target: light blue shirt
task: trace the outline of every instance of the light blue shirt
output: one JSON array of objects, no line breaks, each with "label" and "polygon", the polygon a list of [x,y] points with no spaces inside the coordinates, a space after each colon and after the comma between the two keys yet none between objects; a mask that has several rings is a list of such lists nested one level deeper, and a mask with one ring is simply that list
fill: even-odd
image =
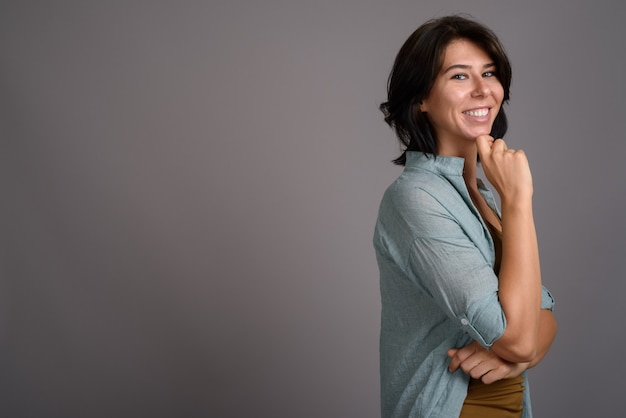
[{"label": "light blue shirt", "polygon": [[[467,391],[469,376],[460,369],[453,373],[448,372],[447,349],[465,346],[473,340],[488,348],[503,334],[506,327],[506,319],[498,298],[498,279],[493,270],[495,253],[492,237],[471,200],[462,175],[464,160],[460,158],[427,155],[420,152],[407,152],[407,160],[403,174],[386,190],[381,203],[374,236],[374,243],[380,274],[382,309],[380,347],[382,414],[383,418],[428,417],[452,418],[459,416]],[[524,418],[532,418],[527,378],[524,393]],[[493,209],[497,210],[495,201],[490,191],[479,181],[480,192]],[[551,309],[554,302],[546,288],[542,290],[542,309]]]}]

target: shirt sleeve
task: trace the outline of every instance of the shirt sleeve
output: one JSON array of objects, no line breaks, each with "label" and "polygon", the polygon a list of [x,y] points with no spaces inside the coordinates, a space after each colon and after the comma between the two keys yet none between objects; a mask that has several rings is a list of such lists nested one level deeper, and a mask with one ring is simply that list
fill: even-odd
[{"label": "shirt sleeve", "polygon": [[436,237],[420,237],[414,241],[408,259],[407,272],[410,278],[430,296],[445,311],[447,315],[457,321],[460,327],[475,340],[485,347],[489,347],[503,334],[506,327],[506,319],[501,305],[498,299],[498,280],[491,265],[487,262],[476,246],[460,230],[457,235],[451,235]]}]

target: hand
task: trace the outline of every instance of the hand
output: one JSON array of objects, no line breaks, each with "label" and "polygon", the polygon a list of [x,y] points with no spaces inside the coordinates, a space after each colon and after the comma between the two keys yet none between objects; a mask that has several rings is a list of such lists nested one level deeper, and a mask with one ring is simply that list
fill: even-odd
[{"label": "hand", "polygon": [[508,200],[514,200],[522,198],[531,198],[533,190],[532,178],[527,158],[525,154],[522,150],[513,150],[508,148],[505,142],[501,139],[494,140],[490,135],[482,135],[476,138],[477,149],[483,169],[488,180],[497,190],[503,201]]},{"label": "hand", "polygon": [[502,359],[476,342],[474,341],[461,349],[449,349],[447,354],[451,359],[449,367],[450,372],[456,371],[459,367],[466,373],[475,379],[481,379],[483,383],[489,384],[499,380],[516,377],[520,375],[523,371],[527,369],[530,363],[512,363]]}]

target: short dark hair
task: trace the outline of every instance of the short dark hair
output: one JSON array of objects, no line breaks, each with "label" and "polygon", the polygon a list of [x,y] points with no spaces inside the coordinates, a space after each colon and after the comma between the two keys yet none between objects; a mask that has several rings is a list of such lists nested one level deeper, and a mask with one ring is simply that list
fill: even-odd
[{"label": "short dark hair", "polygon": [[[384,120],[394,129],[399,140],[404,148],[401,156],[392,161],[400,166],[406,164],[406,151],[419,151],[436,155],[437,151],[436,134],[429,124],[427,116],[419,110],[419,103],[427,97],[442,66],[446,48],[453,41],[459,39],[467,39],[483,49],[496,64],[496,75],[504,90],[503,103],[508,102],[510,95],[511,65],[503,47],[494,32],[482,24],[463,16],[453,15],[430,20],[423,24],[405,41],[396,58],[387,83],[388,99],[379,106],[385,116]],[[501,107],[492,127],[491,135],[497,138],[504,136],[508,126],[507,119],[504,111]]]}]

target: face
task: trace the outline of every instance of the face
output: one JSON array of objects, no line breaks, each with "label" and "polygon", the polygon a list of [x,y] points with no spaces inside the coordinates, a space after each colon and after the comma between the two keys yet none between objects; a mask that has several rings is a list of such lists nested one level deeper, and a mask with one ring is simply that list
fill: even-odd
[{"label": "face", "polygon": [[500,109],[504,93],[503,88],[496,76],[495,64],[485,51],[471,41],[460,39],[451,42],[446,48],[442,67],[427,98],[422,101],[420,110],[427,113],[428,118],[436,133],[439,153],[451,152],[474,141],[477,136],[490,133],[494,121]]}]

